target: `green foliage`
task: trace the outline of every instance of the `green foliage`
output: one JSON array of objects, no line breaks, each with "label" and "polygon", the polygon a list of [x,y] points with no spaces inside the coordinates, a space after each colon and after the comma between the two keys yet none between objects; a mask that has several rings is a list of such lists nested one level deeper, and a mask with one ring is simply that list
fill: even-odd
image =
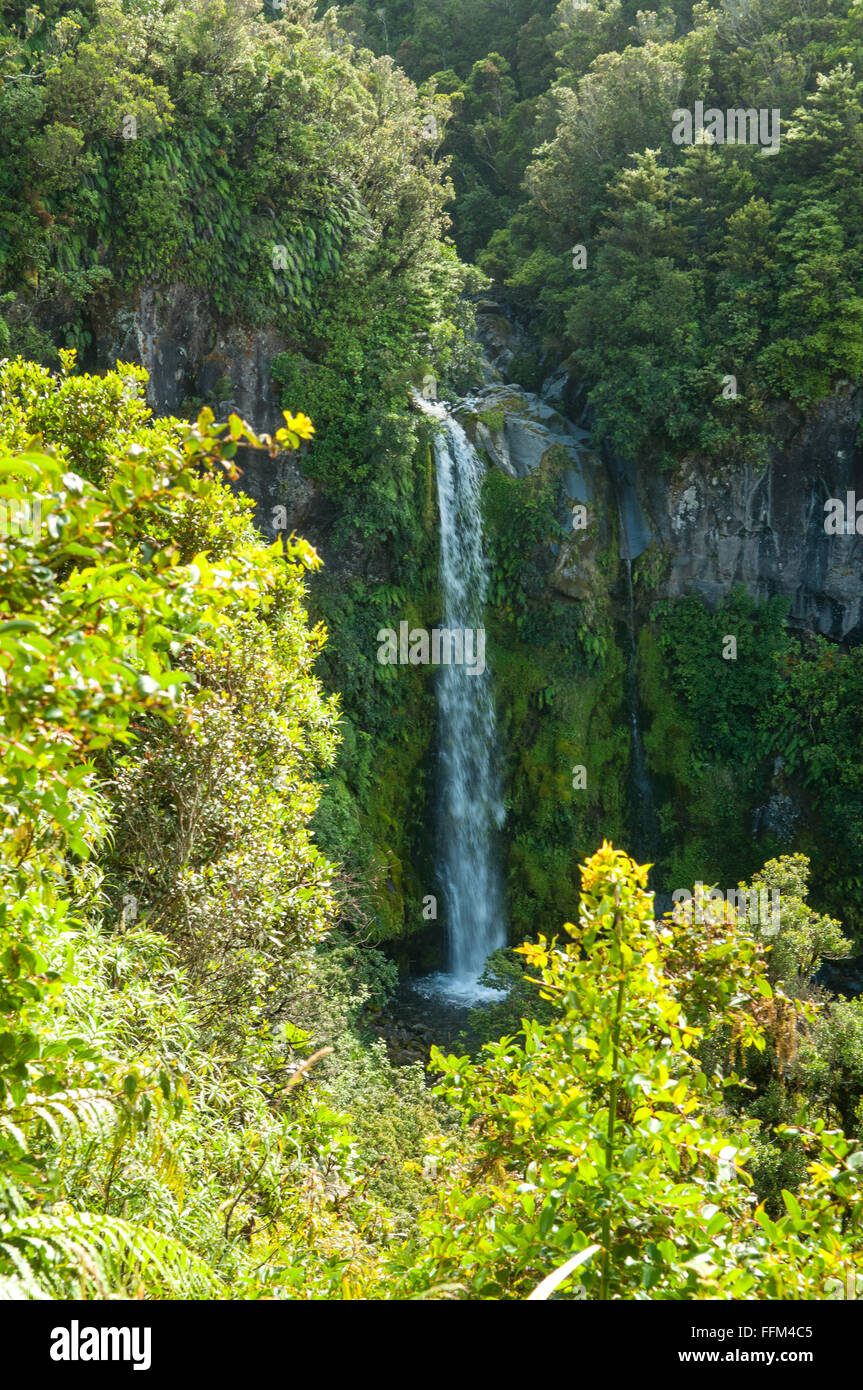
[{"label": "green foliage", "polygon": [[[243,0],[137,7],[106,0],[26,10],[14,0],[0,18],[0,353],[63,363],[61,377],[17,359],[0,365],[2,772],[0,776],[0,1292],[15,1297],[345,1297],[460,1291],[474,1297],[521,1297],[574,1253],[589,1298],[818,1297],[860,1257],[861,1006],[822,998],[812,980],[820,962],[849,950],[838,920],[807,905],[807,856],[772,859],[751,883],[782,891],[782,927],[768,954],[741,923],[654,922],[644,871],[606,845],[586,866],[579,924],[565,947],[546,940],[488,966],[508,995],[470,1023],[489,1044],[480,1059],[435,1057],[445,1081],[433,1098],[419,1068],[395,1068],[368,1030],[394,982],[395,968],[366,943],[420,926],[432,719],[427,673],[384,669],[374,660],[378,627],[435,621],[434,489],[428,424],[410,409],[409,389],[429,370],[454,391],[471,371],[469,292],[482,288],[446,240],[448,197],[459,250],[477,256],[526,320],[536,342],[510,368],[536,389],[550,360],[570,354],[582,376],[597,437],[664,467],[686,452],[760,463],[771,398],[806,408],[863,365],[860,40],[853,8],[759,0],[744,14],[678,4],[652,15],[624,2],[411,5],[353,5],[339,17],[358,45],[301,0],[280,17]],[[820,901],[859,925],[863,787],[857,759],[862,657],[789,636],[778,600],[759,608],[737,593],[713,614],[696,599],[658,608],[638,644],[647,754],[662,794],[666,881],[750,873],[770,835],[749,833],[767,786],[793,796]],[[554,457],[527,481],[490,471],[485,489],[500,722],[508,738],[509,916],[521,932],[549,931],[570,912],[578,863],[602,835],[622,833],[628,738],[607,585],[579,600],[550,598],[548,545],[561,535]],[[115,310],[148,283],[199,287],[218,315],[277,331],[276,392],[315,417],[290,416],[274,441],[257,440],[241,420],[151,421],[140,369],[77,377],[60,344],[93,355]],[[304,542],[262,547],[245,503],[221,481],[238,447],[298,448],[326,517],[327,574]],[[780,153],[670,144],[672,106],[736,95],[787,112]],[[662,581],[662,555],[647,553],[633,574],[641,601]],[[571,270],[573,242],[589,245],[587,271]],[[738,636],[738,661],[721,660],[727,632]],[[374,52],[393,51],[422,89]],[[739,397],[719,392],[733,370]]]},{"label": "green foliage", "polygon": [[[863,357],[860,124],[863,117],[863,56],[857,7],[818,0],[803,13],[789,0],[758,0],[745,11],[680,4],[649,14],[627,0],[594,0],[577,6],[561,3],[549,19],[540,11],[512,45],[500,42],[508,24],[502,20],[487,33],[496,50],[471,70],[437,77],[459,102],[446,142],[456,155],[456,225],[465,247],[527,322],[536,341],[557,360],[572,356],[588,393],[595,440],[609,439],[618,452],[668,466],[690,451],[727,462],[763,461],[769,402],[783,398],[806,410],[841,378],[859,379]],[[748,144],[674,144],[672,111],[692,110],[697,99],[706,107],[779,109],[782,140],[769,159]],[[517,52],[531,53],[537,83],[512,85],[508,70]],[[572,269],[574,245],[587,248],[587,268]],[[737,396],[723,395],[724,378],[735,376]]]},{"label": "green foliage", "polygon": [[[823,903],[856,932],[860,927],[858,859],[863,839],[863,790],[859,760],[847,754],[856,745],[863,655],[858,647],[844,654],[822,637],[798,639],[784,628],[785,603],[777,598],[758,606],[739,589],[712,611],[695,595],[654,606],[655,629],[641,638],[641,688],[653,721],[645,740],[652,772],[658,777],[666,803],[664,815],[668,840],[678,845],[662,875],[678,884],[694,878],[728,881],[750,874],[759,848],[774,853],[793,842],[812,861],[814,886]],[[770,787],[794,807],[796,820],[781,840],[772,832],[763,832],[756,846],[750,832],[752,812],[768,800]],[[722,659],[725,636],[737,636],[737,660]],[[661,663],[654,639],[666,660]]]},{"label": "green foliage", "polygon": [[[429,757],[434,725],[434,695],[429,669],[385,666],[377,662],[377,631],[406,619],[413,625],[433,626],[436,589],[426,569],[418,585],[420,608],[404,590],[389,584],[370,585],[359,577],[334,579],[325,574],[314,586],[311,605],[324,621],[330,636],[317,668],[325,687],[338,690],[344,703],[343,743],[336,765],[326,778],[321,803],[314,820],[315,836],[325,851],[340,859],[351,882],[354,921],[377,939],[414,932],[420,925],[423,888],[417,873],[427,858]],[[422,549],[428,555],[428,538],[423,532]]]},{"label": "green foliage", "polygon": [[[312,599],[315,613],[336,635],[319,671],[331,690],[344,690],[348,717],[388,749],[401,751],[405,724],[422,725],[429,736],[428,699],[415,686],[397,696],[376,673],[372,656],[386,589],[423,601],[431,590],[428,431],[411,408],[410,388],[431,365],[437,377],[458,381],[475,359],[465,334],[472,312],[464,292],[481,282],[461,265],[445,235],[450,188],[427,122],[444,129],[450,104],[428,92],[422,96],[399,68],[352,46],[330,15],[319,21],[309,0],[299,0],[281,14],[247,0],[194,0],[180,10],[170,4],[143,7],[102,0],[65,14],[65,7],[0,18],[0,351],[23,349],[51,361],[55,342],[74,346],[93,363],[123,315],[135,314],[141,289],[153,285],[168,298],[175,284],[199,288],[213,317],[267,329],[277,351],[272,372],[286,406],[301,403],[318,424],[314,447],[303,454],[306,474],[325,491],[333,512],[329,546],[356,561],[345,601],[338,581],[319,584]],[[359,777],[345,767],[334,795],[355,804],[351,842],[335,844],[354,870],[367,869],[382,935],[404,929],[412,913],[377,890],[388,875],[408,878],[423,809],[411,808],[410,824],[393,837],[373,807],[357,802]],[[231,910],[229,844],[223,845],[218,870],[200,844],[163,846],[170,872],[153,864],[124,864],[123,872],[159,878],[173,910],[208,916],[218,897],[223,921]],[[184,750],[183,799],[197,796],[212,752],[223,748],[208,784],[222,789],[204,799],[225,820],[232,797],[250,809],[265,803],[240,791],[245,770],[222,775],[231,743],[221,737],[237,710],[216,713],[222,676],[197,670],[187,674],[212,687],[210,733],[189,734],[190,746]],[[102,416],[85,381],[49,398],[48,410],[72,414],[80,406],[82,439],[73,441],[71,418],[64,433],[80,470],[99,467],[118,434],[138,426],[122,402],[105,399]],[[138,803],[147,796],[140,766],[135,808],[120,855],[129,855],[129,836],[150,839]],[[172,797],[168,747],[147,766],[159,769],[160,808]],[[248,667],[258,638],[253,626],[243,634],[244,652],[226,659]],[[238,742],[245,751],[262,730],[251,716]],[[273,855],[272,873],[259,883],[275,893],[279,880]],[[380,577],[365,604],[364,574]],[[256,842],[243,813],[236,833]],[[263,759],[252,759],[256,778],[265,777]],[[267,697],[282,678],[270,669]],[[209,399],[225,397],[224,377]],[[194,742],[200,763],[184,760]],[[182,409],[197,412],[193,391]],[[255,895],[240,865],[238,878]]]},{"label": "green foliage", "polygon": [[579,925],[567,924],[568,945],[541,940],[522,948],[555,1012],[550,1023],[525,1022],[518,1034],[486,1047],[484,1061],[432,1053],[443,1080],[439,1089],[461,1110],[465,1127],[482,1118],[470,1144],[444,1146],[448,1167],[461,1164],[460,1182],[442,1184],[409,1251],[415,1266],[404,1275],[408,1289],[437,1284],[476,1298],[524,1297],[548,1274],[580,1251],[586,1255],[578,1270],[582,1296],[597,1298],[823,1297],[825,1278],[851,1265],[860,1244],[863,1213],[860,1154],[843,1136],[826,1133],[821,1121],[804,1138],[816,1155],[801,1200],[784,1193],[785,1213],[775,1221],[747,1199],[751,1122],[734,1124],[723,1112],[723,1092],[735,1079],[727,1068],[706,1075],[697,1057],[704,1030],[725,1022],[743,1050],[765,1046],[757,1015],[774,1001],[760,946],[730,923],[718,924],[707,938],[685,919],[655,923],[643,869],[605,844],[584,867]]},{"label": "green foliage", "polygon": [[213,310],[247,324],[275,326],[294,342],[312,343],[363,319],[363,302],[380,310],[370,334],[378,349],[392,330],[405,354],[388,359],[393,380],[432,352],[447,357],[458,334],[456,301],[465,276],[442,239],[447,182],[422,129],[427,116],[445,124],[447,103],[418,94],[401,70],[338,41],[331,20],[317,21],[305,0],[270,18],[249,0],[196,0],[181,11],[172,6],[124,7],[114,0],[99,2],[61,17],[35,12],[36,34],[29,34],[10,16],[0,23],[0,94],[0,220],[6,233],[0,251],[0,289],[13,293],[2,335],[19,340],[27,324],[82,350],[93,349],[107,308],[145,283],[184,284],[206,290]]},{"label": "green foliage", "polygon": [[394,1067],[387,1059],[383,1042],[363,1044],[353,1039],[342,1049],[337,1072],[327,1091],[335,1105],[350,1116],[359,1158],[366,1172],[365,1190],[385,1208],[391,1240],[405,1240],[413,1233],[418,1214],[432,1193],[431,1173],[423,1165],[429,1137],[452,1128],[453,1121],[442,1102],[427,1087],[422,1065]]},{"label": "green foliage", "polygon": [[[559,519],[562,501],[560,479],[570,460],[564,451],[552,448],[536,472],[523,479],[511,478],[491,467],[483,482],[484,523],[491,576],[487,624],[493,645],[498,721],[506,754],[508,917],[516,934],[549,931],[570,912],[579,864],[604,833],[624,834],[626,822],[625,781],[629,744],[628,728],[620,716],[623,657],[615,642],[610,590],[596,565],[583,599],[562,598],[551,586],[552,546],[564,544],[567,534]],[[587,787],[575,789],[572,779],[576,765],[587,769]]]},{"label": "green foliage", "polygon": [[[755,1049],[783,1064],[784,1035],[798,1026],[794,1002],[771,989],[761,943],[726,920],[706,931],[689,921],[654,922],[645,873],[606,845],[585,868],[580,922],[567,949],[545,939],[524,949],[528,977],[506,958],[493,962],[491,978],[510,982],[510,998],[484,1022],[488,1035],[519,1013],[521,1032],[486,1046],[481,1060],[435,1057],[446,1078],[435,1099],[417,1068],[393,1068],[367,1030],[394,982],[394,969],[349,930],[325,940],[352,882],[339,883],[308,834],[320,789],[311,772],[333,763],[337,709],[312,672],[324,635],[306,622],[304,574],[319,562],[305,542],[262,546],[249,523],[250,506],[221,482],[237,447],[296,447],[313,432],[308,418],[290,415],[275,441],[258,440],[240,420],[151,421],[136,393],[137,371],[76,379],[67,355],[61,379],[16,360],[0,368],[4,418],[0,489],[10,517],[0,570],[4,745],[0,869],[5,881],[0,922],[0,1280],[7,1296],[348,1298],[460,1289],[475,1297],[521,1297],[564,1259],[588,1250],[580,1275],[590,1297],[810,1296],[854,1260],[863,1205],[856,1150],[824,1127],[831,1108],[855,1124],[861,1096],[854,1009],[812,1013],[790,1077],[823,1109],[801,1136],[815,1161],[801,1178],[785,1103],[743,1120],[730,1117],[741,1088],[725,1048],[702,1062],[702,1047],[725,1031],[741,1056]],[[767,864],[762,879],[782,884],[791,905],[774,975],[794,986],[843,945],[837,926],[805,906],[805,862]],[[528,870],[544,909],[567,889],[567,831]],[[566,683],[526,658],[536,714],[574,718]],[[383,816],[399,774],[365,762],[366,796]],[[751,1212],[750,1171],[772,1204]],[[42,526],[21,524],[23,502],[40,508]],[[480,1128],[455,1134],[452,1107]]]},{"label": "green foliage", "polygon": [[[690,595],[676,602],[657,606],[655,612],[662,616],[658,638],[673,672],[676,687],[698,714],[699,749],[702,756],[739,760],[743,768],[751,769],[767,741],[764,725],[770,717],[770,705],[779,668],[790,646],[784,626],[788,602],[775,598],[760,607],[739,587],[712,612],[698,596]],[[737,638],[737,659],[723,658],[723,639],[727,633]]]},{"label": "green foliage", "polygon": [[823,1105],[829,1113],[837,1115],[846,1133],[860,1136],[861,1100],[863,1096],[863,1002],[858,998],[850,1000],[833,999],[817,1016],[808,1036],[803,1040],[797,1060],[797,1072],[813,1103]]},{"label": "green foliage", "polygon": [[[491,574],[487,623],[494,646],[498,718],[507,758],[508,917],[517,934],[548,931],[570,911],[579,863],[606,830],[623,833],[626,816],[621,768],[628,763],[628,731],[618,718],[623,657],[614,642],[609,596],[604,586],[594,586],[584,601],[559,597],[549,586],[550,546],[566,539],[559,516],[559,478],[569,458],[552,449],[536,473],[516,480],[490,468],[483,482],[484,519]],[[574,766],[587,768],[587,788],[573,789]]]},{"label": "green foliage", "polygon": [[806,902],[809,874],[809,860],[805,855],[796,854],[769,861],[747,887],[756,893],[766,892],[768,902],[773,891],[778,892],[781,906],[777,935],[772,939],[769,966],[769,977],[772,983],[778,983],[786,994],[800,996],[816,975],[823,959],[839,959],[851,953],[851,942],[844,937],[840,922],[813,910]]},{"label": "green foliage", "polygon": [[[248,523],[249,504],[235,499],[218,478],[240,441],[263,447],[235,416],[227,426],[149,420],[132,392],[140,372],[74,379],[58,380],[18,360],[1,368],[3,503],[40,509],[41,523],[12,527],[2,546],[3,714],[0,947],[3,964],[0,1048],[0,1274],[7,1292],[27,1296],[249,1296],[298,1286],[289,1232],[300,1224],[310,1240],[303,1287],[342,1279],[344,1239],[363,1242],[352,1216],[342,1232],[332,1202],[351,1188],[354,1150],[342,1118],[307,1089],[299,1058],[311,1035],[280,1021],[310,946],[332,916],[328,868],[307,837],[316,795],[307,767],[333,758],[335,705],[324,699],[310,669],[322,638],[305,624],[303,575],[316,556],[303,542],[263,547]],[[272,448],[297,447],[310,422],[290,416]],[[145,775],[155,796],[151,807],[138,793]],[[358,1223],[379,1220],[361,1201]],[[257,702],[248,684],[254,646]]]},{"label": "green foliage", "polygon": [[[811,1038],[829,1031],[833,1000],[821,1009],[824,994],[814,981],[823,958],[841,958],[849,953],[851,944],[843,935],[840,923],[813,910],[808,903],[809,860],[799,853],[771,860],[748,882],[737,885],[744,894],[737,907],[706,900],[703,887],[696,889],[696,921],[708,936],[732,920],[736,931],[758,938],[767,953],[767,978],[774,990],[774,998],[759,1006],[759,1018],[765,1030],[766,1046],[761,1052],[750,1052],[745,1059],[746,1086],[729,1092],[729,1105],[760,1123],[760,1133],[747,1166],[757,1193],[772,1217],[784,1210],[782,1190],[797,1191],[805,1179],[805,1156],[783,1127],[817,1118],[829,1122],[834,1118],[818,1087],[811,1084],[812,1073],[803,1057],[812,1056]],[[721,1066],[734,1040],[728,1027],[720,1025],[702,1043],[701,1054],[705,1066]]]},{"label": "green foliage", "polygon": [[424,91],[446,95],[451,115],[446,128],[438,133],[442,156],[451,158],[456,199],[453,212],[454,236],[461,255],[471,259],[517,209],[522,175],[534,147],[537,100],[553,76],[554,60],[550,38],[555,0],[516,0],[502,7],[493,0],[446,0],[430,8],[407,1],[386,5],[386,14],[366,0],[357,0],[340,11],[341,21],[359,42],[379,53],[390,53]]},{"label": "green foliage", "polygon": [[530,1018],[543,1023],[549,1022],[553,1014],[553,1006],[543,998],[538,983],[529,976],[527,963],[516,949],[495,952],[488,958],[481,981],[490,987],[501,991],[502,998],[471,1010],[469,1017],[470,1035],[481,1042],[493,1042],[517,1030],[523,1019]]},{"label": "green foliage", "polygon": [[490,577],[488,596],[500,619],[509,623],[514,637],[520,638],[528,634],[531,617],[531,601],[544,597],[545,577],[549,567],[548,546],[552,540],[563,537],[564,532],[556,516],[556,474],[550,463],[526,479],[512,479],[496,468],[489,469],[483,480],[483,505],[487,528]]}]

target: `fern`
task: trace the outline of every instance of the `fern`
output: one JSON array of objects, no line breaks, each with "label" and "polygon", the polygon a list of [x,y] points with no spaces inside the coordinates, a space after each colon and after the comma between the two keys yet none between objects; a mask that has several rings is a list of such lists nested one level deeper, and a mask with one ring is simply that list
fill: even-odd
[{"label": "fern", "polygon": [[64,1208],[53,1213],[41,1212],[0,1222],[0,1278],[14,1282],[27,1298],[68,1297],[70,1286],[77,1282],[81,1297],[137,1296],[142,1290],[151,1296],[217,1298],[226,1294],[225,1286],[206,1262],[173,1237],[119,1218]]}]

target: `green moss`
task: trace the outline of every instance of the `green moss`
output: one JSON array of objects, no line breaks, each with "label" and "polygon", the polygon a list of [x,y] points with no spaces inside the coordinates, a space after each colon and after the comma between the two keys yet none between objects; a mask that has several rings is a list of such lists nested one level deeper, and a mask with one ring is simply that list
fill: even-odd
[{"label": "green moss", "polygon": [[[548,505],[552,477],[511,480],[499,474],[488,479],[487,536],[492,555],[509,554],[503,601],[487,615],[490,658],[495,677],[500,732],[506,755],[508,903],[512,939],[559,931],[560,923],[572,914],[580,880],[579,866],[604,837],[623,837],[627,814],[628,725],[619,706],[623,684],[623,656],[614,643],[608,591],[596,592],[594,621],[587,625],[583,603],[557,598],[540,570],[540,590],[531,594],[530,581],[538,562],[516,546],[519,525],[530,530],[530,504]],[[587,653],[584,637],[596,635],[599,628],[608,635],[597,656]],[[586,788],[573,787],[573,771],[577,764],[587,768]],[[522,602],[505,602],[516,586],[521,586]]]},{"label": "green moss", "polygon": [[670,568],[671,558],[670,551],[653,541],[648,548],[634,561],[632,571],[635,594],[640,599],[646,598],[658,589],[666,577]]},{"label": "green moss", "polygon": [[501,432],[504,427],[505,418],[503,408],[494,408],[478,413],[477,419],[491,431],[497,433]]},{"label": "green moss", "polygon": [[750,829],[751,809],[746,791],[732,766],[706,761],[700,749],[695,724],[675,688],[653,623],[641,628],[638,643],[639,694],[645,714],[644,746],[656,796],[664,843],[671,847],[658,861],[655,882],[665,892],[700,881],[732,885],[752,871],[753,845]]},{"label": "green moss", "polygon": [[653,624],[646,624],[639,630],[637,655],[640,700],[650,722],[643,736],[649,770],[654,778],[664,778],[671,783],[671,794],[679,798],[684,797],[692,785],[693,773],[691,757],[695,741],[695,729],[682,704],[672,693],[668,672]]},{"label": "green moss", "polygon": [[422,527],[425,537],[429,540],[436,533],[437,523],[437,497],[436,474],[432,445],[429,439],[418,446],[420,461],[420,468],[423,484]]},{"label": "green moss", "polygon": [[[343,865],[349,885],[347,917],[361,926],[368,939],[380,940],[409,935],[423,926],[422,897],[432,876],[428,848],[430,751],[434,728],[433,670],[425,668],[381,665],[377,660],[377,631],[407,621],[411,627],[431,628],[438,618],[436,479],[430,431],[412,420],[403,437],[413,445],[399,456],[394,448],[378,459],[382,473],[377,484],[393,491],[400,512],[397,529],[385,525],[387,512],[370,495],[356,512],[356,484],[346,473],[329,472],[326,491],[342,511],[335,527],[363,547],[364,569],[386,574],[386,580],[372,581],[360,574],[334,576],[325,570],[311,580],[313,612],[326,624],[330,637],[317,666],[326,686],[342,695],[344,741],[335,768],[328,778],[314,826],[318,842]],[[376,515],[384,530],[382,538],[366,540],[364,532]]]},{"label": "green moss", "polygon": [[428,808],[427,784],[432,726],[429,719],[413,729],[410,736],[380,747],[375,762],[371,791],[364,808],[367,829],[374,841],[383,881],[383,892],[379,894],[379,922],[373,934],[380,939],[414,932],[422,927],[422,897],[429,889],[417,874],[417,848],[424,842]]}]

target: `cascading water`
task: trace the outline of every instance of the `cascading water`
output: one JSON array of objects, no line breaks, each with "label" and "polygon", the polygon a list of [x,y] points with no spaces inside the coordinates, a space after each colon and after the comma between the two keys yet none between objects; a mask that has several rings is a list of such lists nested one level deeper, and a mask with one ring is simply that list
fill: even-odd
[{"label": "cascading water", "polygon": [[[447,974],[428,977],[427,987],[468,1001],[497,994],[477,984],[489,954],[507,944],[502,883],[495,848],[496,836],[505,818],[499,777],[497,735],[491,672],[465,663],[441,664],[436,676],[439,761],[437,848],[437,876],[444,902],[448,939]],[[485,467],[459,423],[439,404],[421,400],[421,408],[440,422],[435,449],[440,525],[440,578],[446,630],[476,633],[482,630],[488,579],[479,492]],[[476,654],[479,644],[474,636],[472,649]]]}]

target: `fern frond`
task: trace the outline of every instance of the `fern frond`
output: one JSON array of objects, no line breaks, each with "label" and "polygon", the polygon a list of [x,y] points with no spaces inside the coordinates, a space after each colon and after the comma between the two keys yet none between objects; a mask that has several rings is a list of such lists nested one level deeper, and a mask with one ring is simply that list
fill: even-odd
[{"label": "fern frond", "polygon": [[0,1277],[0,1303],[7,1301],[19,1301],[50,1300],[50,1295],[30,1279],[21,1280],[14,1277]]},{"label": "fern frond", "polygon": [[0,1277],[4,1261],[9,1263],[24,1287],[47,1290],[52,1297],[127,1295],[142,1287],[152,1297],[218,1298],[226,1296],[225,1286],[208,1264],[175,1238],[121,1218],[71,1210],[62,1214],[42,1212],[0,1222]]},{"label": "fern frond", "polygon": [[69,1129],[79,1128],[98,1131],[113,1122],[116,1116],[116,1101],[102,1093],[82,1089],[53,1095],[32,1103],[32,1114],[46,1123],[58,1140],[62,1137],[63,1126]]},{"label": "fern frond", "polygon": [[82,1128],[99,1129],[114,1118],[116,1111],[116,1102],[103,1092],[92,1088],[74,1088],[47,1095],[31,1092],[17,1105],[0,1112],[0,1135],[7,1133],[24,1149],[27,1145],[21,1127],[37,1119],[45,1124],[56,1141],[61,1142],[64,1129]]}]

